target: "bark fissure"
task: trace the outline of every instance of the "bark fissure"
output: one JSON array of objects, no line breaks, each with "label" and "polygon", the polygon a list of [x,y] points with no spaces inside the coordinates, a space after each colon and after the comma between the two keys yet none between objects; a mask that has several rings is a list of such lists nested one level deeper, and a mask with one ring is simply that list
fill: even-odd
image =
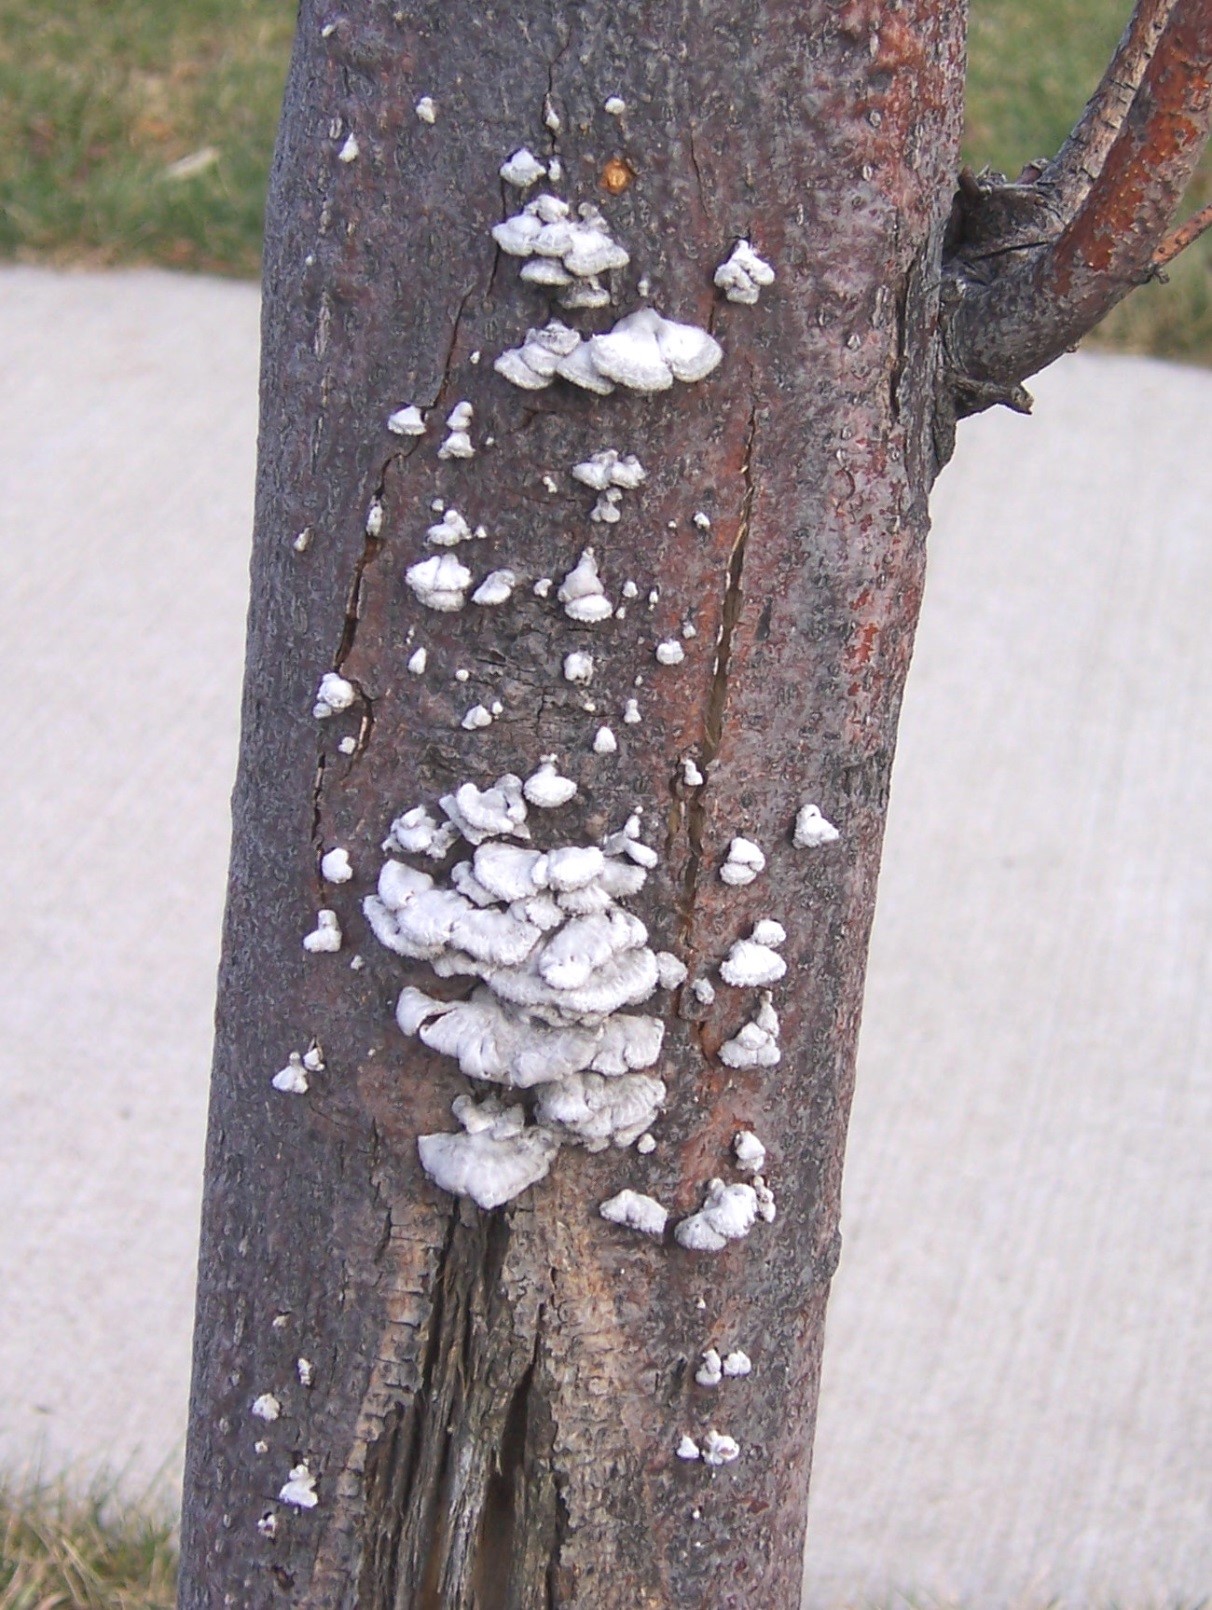
[{"label": "bark fissure", "polygon": [[317,856],[321,853],[323,842],[323,820],[322,797],[326,763],[326,756],[321,752],[317,758],[312,790],[312,807],[311,838],[313,850]]},{"label": "bark fissure", "polygon": [[[700,768],[711,785],[711,766],[719,754],[727,708],[734,633],[738,627],[744,598],[743,577],[756,489],[752,466],[757,430],[757,405],[750,408],[740,469],[742,489],[736,532],[725,569],[718,641],[704,718]],[[681,905],[682,909],[681,936],[686,947],[695,950],[693,936],[699,879],[704,858],[704,831],[706,820],[705,788],[691,789],[684,808],[688,846],[688,854],[682,882]]]},{"label": "bark fissure", "polygon": [[531,1395],[534,1387],[543,1322],[543,1311],[540,1307],[530,1364],[515,1388],[504,1421],[499,1446],[490,1468],[480,1518],[476,1557],[471,1571],[476,1590],[477,1610],[509,1610],[514,1597],[513,1584],[516,1535],[521,1519],[530,1419]]}]

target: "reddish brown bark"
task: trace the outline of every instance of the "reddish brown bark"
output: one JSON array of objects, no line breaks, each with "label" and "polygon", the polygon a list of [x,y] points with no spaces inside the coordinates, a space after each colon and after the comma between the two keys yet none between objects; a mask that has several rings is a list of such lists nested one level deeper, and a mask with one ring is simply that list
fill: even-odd
[{"label": "reddish brown bark", "polygon": [[[274,179],[266,268],[262,432],[244,719],[213,1090],[183,1542],[181,1606],[472,1607],[792,1606],[796,1605],[826,1293],[837,1259],[841,1159],[895,729],[919,602],[939,400],[937,308],[960,117],[963,9],[919,0],[653,6],[630,0],[492,11],[460,1],[393,11],[359,0],[335,14],[304,0]],[[417,1134],[451,1130],[450,1102],[469,1082],[392,1022],[400,985],[433,977],[376,944],[362,915],[391,818],[460,784],[529,771],[550,751],[580,787],[542,842],[596,842],[638,807],[660,862],[633,903],[653,938],[717,988],[707,1007],[687,988],[660,996],[668,1102],[652,1156],[564,1147],[547,1179],[490,1214],[438,1191],[418,1166]],[[562,194],[600,204],[633,261],[612,283],[614,305],[577,325],[601,329],[649,295],[670,316],[712,327],[726,354],[713,376],[654,396],[513,390],[491,364],[551,310],[492,244],[490,226],[517,206],[496,170],[521,143],[563,162]],[[652,1193],[681,1217],[697,1208],[743,1126],[766,1142],[779,1217],[714,1255],[649,1241],[600,1220],[597,1206],[624,1185]],[[433,614],[404,585],[438,498],[490,529],[468,563],[513,568],[525,582],[504,607]],[[743,1071],[723,1065],[718,1049],[753,1013],[753,993],[720,983],[719,960],[763,916],[785,925],[781,1064]],[[649,474],[615,526],[595,527],[569,466],[607,445],[640,454]],[[637,582],[626,616],[579,628],[529,582],[562,577],[593,540],[612,601]],[[756,308],[723,302],[711,273],[746,234],[778,273]],[[462,398],[475,404],[476,459],[439,461],[440,419]],[[749,888],[726,887],[718,871],[733,834],[758,840],[770,864]],[[270,1077],[315,1035],[327,1063],[304,1097],[276,1092]],[[693,1379],[703,1349],[724,1344],[752,1354],[753,1374],[707,1389]],[[731,1433],[742,1457],[716,1471],[675,1457],[680,1437]],[[353,709],[321,723],[310,714],[318,678],[335,667],[357,690]],[[808,799],[842,828],[836,845],[797,851],[790,826]],[[300,944],[322,906],[336,909],[346,942],[338,955],[306,955]],[[401,445],[384,422],[405,401],[430,411],[430,433]],[[594,653],[593,712],[560,670],[571,648]],[[325,885],[317,861],[334,844],[350,850],[353,882]],[[315,1508],[279,1497],[290,1469],[315,1477]],[[483,731],[461,727],[468,705],[498,699],[501,715]],[[685,645],[684,665],[659,666],[652,648],[666,638]],[[602,720],[620,739],[614,758],[591,749]],[[262,1392],[281,1404],[271,1422],[249,1415]],[[420,642],[430,658],[423,678],[404,668]],[[414,113],[422,94],[437,103],[433,125]],[[643,723],[619,720],[633,696]],[[707,782],[685,783],[689,755]]]}]

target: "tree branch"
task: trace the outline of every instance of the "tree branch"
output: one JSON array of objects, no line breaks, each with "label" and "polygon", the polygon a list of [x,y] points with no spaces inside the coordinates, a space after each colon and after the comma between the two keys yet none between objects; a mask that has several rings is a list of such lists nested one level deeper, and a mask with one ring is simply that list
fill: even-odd
[{"label": "tree branch", "polygon": [[[1011,186],[986,178],[979,207],[961,193],[945,273],[942,312],[945,400],[957,418],[1001,402],[1021,407],[1023,380],[1048,365],[1095,326],[1130,290],[1156,275],[1155,259],[1209,136],[1212,0],[1171,0],[1162,24],[1163,0],[1141,0],[1109,71],[1058,160],[1032,184]],[[1000,251],[990,237],[989,220],[1001,217],[1013,192],[1015,217]],[[1057,207],[1058,196],[1082,196],[1071,212]],[[1125,85],[1141,63],[1144,68],[1130,98]],[[1034,239],[1022,227],[1028,216],[1035,221]]]},{"label": "tree branch", "polygon": [[1212,226],[1212,203],[1209,203],[1168,236],[1154,254],[1151,264],[1155,270],[1163,268],[1192,244],[1207,230]]},{"label": "tree branch", "polygon": [[1139,0],[1100,83],[1061,150],[1041,174],[1041,183],[1051,188],[1060,211],[1067,217],[1072,216],[1101,172],[1111,148],[1122,126],[1175,7],[1176,0]]}]

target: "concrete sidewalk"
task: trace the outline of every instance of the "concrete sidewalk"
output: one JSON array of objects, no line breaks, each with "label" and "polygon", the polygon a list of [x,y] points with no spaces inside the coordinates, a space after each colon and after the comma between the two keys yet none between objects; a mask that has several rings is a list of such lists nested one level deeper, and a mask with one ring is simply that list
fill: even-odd
[{"label": "concrete sidewalk", "polygon": [[[1037,420],[992,415],[970,423],[939,491],[927,603],[901,734],[848,1167],[844,1256],[833,1296],[810,1531],[806,1603],[815,1610],[908,1589],[989,1610],[1015,1605],[1158,1605],[1212,1594],[1212,1397],[1203,1380],[1212,1345],[1212,1008],[1208,1003],[1212,794],[1209,639],[1212,376],[1145,362],[1078,356],[1039,380]],[[0,628],[9,671],[0,1087],[0,1468],[121,1468],[130,1486],[175,1475],[183,1431],[211,1008],[236,731],[255,426],[256,297],[251,288],[151,273],[70,276],[14,268],[1,272]]]}]

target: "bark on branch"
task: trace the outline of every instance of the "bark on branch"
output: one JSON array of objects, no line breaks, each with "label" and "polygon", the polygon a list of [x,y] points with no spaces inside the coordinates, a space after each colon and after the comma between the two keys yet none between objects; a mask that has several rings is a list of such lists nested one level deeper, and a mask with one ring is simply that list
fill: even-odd
[{"label": "bark on branch", "polygon": [[1072,216],[1101,172],[1114,141],[1119,133],[1176,6],[1176,0],[1139,0],[1098,87],[1055,159],[1049,163],[1040,178],[1050,187],[1062,216]]},{"label": "bark on branch", "polygon": [[1000,403],[1021,409],[1031,405],[1021,381],[1047,366],[1101,321],[1124,296],[1157,273],[1155,259],[1204,148],[1209,131],[1212,0],[1141,0],[1106,76],[1056,161],[1009,184],[1000,175],[962,176],[951,227],[944,294],[943,460],[949,451],[948,421]]}]

